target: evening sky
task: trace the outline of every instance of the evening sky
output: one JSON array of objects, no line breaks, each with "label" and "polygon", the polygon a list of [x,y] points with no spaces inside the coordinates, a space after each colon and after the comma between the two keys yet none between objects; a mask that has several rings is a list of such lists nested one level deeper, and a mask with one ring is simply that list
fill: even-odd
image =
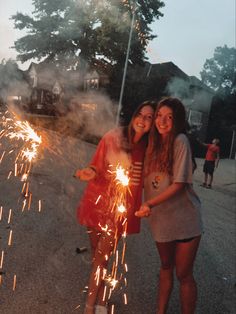
[{"label": "evening sky", "polygon": [[[172,61],[188,75],[194,75],[200,78],[200,73],[207,58],[212,58],[216,47],[221,46],[235,47],[235,0],[226,0],[222,1],[210,0],[164,0],[166,6],[161,10],[164,16],[151,25],[153,32],[159,36],[153,40],[149,45],[148,52],[149,61],[153,63]],[[7,59],[9,58],[16,59],[16,53],[14,49],[9,48],[14,45],[14,41],[24,35],[23,31],[15,30],[13,21],[8,18],[18,11],[25,14],[29,14],[33,9],[31,4],[33,0],[0,0],[0,62],[3,58]],[[29,62],[19,65],[21,69],[25,69],[29,66]]]}]

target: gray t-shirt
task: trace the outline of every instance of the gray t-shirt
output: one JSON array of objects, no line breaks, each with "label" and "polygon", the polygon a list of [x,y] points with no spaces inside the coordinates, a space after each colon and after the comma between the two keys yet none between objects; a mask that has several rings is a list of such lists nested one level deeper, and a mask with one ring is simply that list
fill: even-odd
[{"label": "gray t-shirt", "polygon": [[159,194],[174,182],[177,183],[187,183],[182,191],[164,202],[152,208],[152,213],[149,218],[150,227],[155,241],[162,242],[185,239],[200,235],[202,232],[202,225],[200,209],[200,201],[193,189],[192,184],[192,166],[191,151],[188,139],[184,134],[179,134],[176,138],[174,144],[174,152],[173,175],[171,178],[168,174],[164,174],[157,171],[151,173],[144,178],[144,194],[145,200],[151,199]]}]

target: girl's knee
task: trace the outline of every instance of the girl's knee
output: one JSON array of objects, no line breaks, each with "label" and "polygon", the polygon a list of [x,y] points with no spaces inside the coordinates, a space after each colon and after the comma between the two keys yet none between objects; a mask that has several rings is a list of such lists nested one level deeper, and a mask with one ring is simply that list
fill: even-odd
[{"label": "girl's knee", "polygon": [[182,284],[193,282],[194,282],[193,272],[192,274],[192,272],[188,273],[184,272],[176,272],[176,276],[179,282]]},{"label": "girl's knee", "polygon": [[170,262],[163,262],[162,260],[161,266],[161,270],[168,271],[166,270],[173,271],[174,267],[174,265]]}]

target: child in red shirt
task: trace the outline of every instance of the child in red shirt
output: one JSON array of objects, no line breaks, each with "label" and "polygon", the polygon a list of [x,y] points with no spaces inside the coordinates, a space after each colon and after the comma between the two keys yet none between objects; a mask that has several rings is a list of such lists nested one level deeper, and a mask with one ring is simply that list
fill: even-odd
[{"label": "child in red shirt", "polygon": [[219,147],[219,139],[215,138],[214,140],[213,138],[212,144],[200,143],[208,148],[207,149],[204,165],[203,167],[203,171],[205,175],[203,184],[201,186],[208,188],[212,188],[213,177],[214,169],[218,167],[219,159],[220,148]]}]

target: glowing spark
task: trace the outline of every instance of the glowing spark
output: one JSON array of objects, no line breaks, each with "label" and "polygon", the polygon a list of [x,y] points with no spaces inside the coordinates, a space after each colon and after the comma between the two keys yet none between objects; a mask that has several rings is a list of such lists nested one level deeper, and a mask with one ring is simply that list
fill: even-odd
[{"label": "glowing spark", "polygon": [[39,202],[39,211],[40,213],[42,208],[41,204],[41,200],[39,200],[38,204]]},{"label": "glowing spark", "polygon": [[79,308],[80,308],[81,305],[80,304],[76,306],[75,309],[75,310]]},{"label": "glowing spark", "polygon": [[27,180],[28,176],[28,174],[24,173],[21,178],[21,181],[24,182]]},{"label": "glowing spark", "polygon": [[[125,218],[122,224],[124,226],[127,222],[127,218]],[[127,230],[123,231],[126,232],[126,231]],[[123,234],[122,235],[123,237]]]},{"label": "glowing spark", "polygon": [[127,295],[128,294],[124,293],[124,304],[128,305],[127,304]]},{"label": "glowing spark", "polygon": [[[23,150],[21,152],[22,157],[26,159],[30,162],[37,157],[37,150],[42,141],[41,137],[31,128],[30,124],[26,121],[22,121],[16,120],[16,118],[14,115],[14,119],[7,119],[13,123],[13,126],[8,127],[8,132],[5,136],[11,139],[23,140],[27,145],[27,147]],[[13,151],[12,149],[8,154],[12,153]],[[16,159],[18,159],[20,154],[19,154]]]},{"label": "glowing spark", "polygon": [[12,231],[11,229],[9,233],[8,246],[11,246],[12,242]]},{"label": "glowing spark", "polygon": [[123,213],[127,211],[127,210],[123,204],[122,204],[118,206],[118,212]]},{"label": "glowing spark", "polygon": [[0,222],[2,218],[3,207],[1,205],[0,210]]},{"label": "glowing spark", "polygon": [[125,169],[120,166],[119,165],[116,169],[116,180],[122,184],[124,186],[128,186],[129,182],[128,172],[126,171],[125,170]]},{"label": "glowing spark", "polygon": [[29,182],[26,183],[26,188],[25,197],[28,197],[29,186]]},{"label": "glowing spark", "polygon": [[26,121],[16,121],[15,124],[19,129],[19,131],[17,132],[10,132],[9,134],[9,138],[14,138],[21,139],[25,141],[31,141],[35,142],[39,144],[41,143],[41,137],[37,135],[37,133],[31,128],[30,124]]},{"label": "glowing spark", "polygon": [[101,195],[99,195],[95,203],[97,206],[97,204],[99,201],[101,197]]},{"label": "glowing spark", "polygon": [[1,163],[3,158],[5,154],[5,150],[2,154],[1,158],[0,159],[0,163]]},{"label": "glowing spark", "polygon": [[24,211],[26,204],[26,199],[23,200],[22,213]]},{"label": "glowing spark", "polygon": [[28,211],[30,209],[32,198],[32,193],[30,193],[29,198],[28,207]]},{"label": "glowing spark", "polygon": [[111,314],[114,314],[114,304],[112,304],[111,309]]},{"label": "glowing spark", "polygon": [[9,225],[11,219],[12,209],[9,209],[8,222]]},{"label": "glowing spark", "polygon": [[103,296],[102,300],[105,301],[106,294],[107,290],[107,286],[105,285],[104,289]]},{"label": "glowing spark", "polygon": [[107,272],[107,269],[103,268],[103,272],[102,279],[104,280],[106,276]]},{"label": "glowing spark", "polygon": [[10,171],[7,178],[8,179],[11,177],[12,171]]},{"label": "glowing spark", "polygon": [[13,284],[13,291],[15,291],[16,287],[16,275],[14,275]]},{"label": "glowing spark", "polygon": [[125,253],[126,247],[126,242],[124,242],[123,247],[122,253],[122,257],[121,264],[125,263],[124,262]]},{"label": "glowing spark", "polygon": [[22,188],[21,192],[23,195],[24,190],[26,186],[26,183],[24,183]]},{"label": "glowing spark", "polygon": [[113,290],[114,290],[118,282],[119,281],[114,278],[108,277],[107,276],[106,281],[110,286],[112,289]]},{"label": "glowing spark", "polygon": [[2,269],[4,257],[4,251],[2,251],[1,255],[0,268],[1,269]]},{"label": "glowing spark", "polygon": [[15,167],[14,176],[17,176],[17,163],[15,163]]},{"label": "glowing spark", "polygon": [[118,266],[119,254],[118,250],[116,250],[115,266],[117,267]]},{"label": "glowing spark", "polygon": [[101,272],[100,266],[98,266],[95,274],[96,285],[98,286],[100,279],[100,270]]},{"label": "glowing spark", "polygon": [[0,133],[0,140],[5,134],[5,130],[2,130]]},{"label": "glowing spark", "polygon": [[37,154],[36,151],[30,151],[28,148],[24,151],[22,151],[24,157],[30,161],[35,158]]},{"label": "glowing spark", "polygon": [[111,231],[112,230],[108,229],[110,227],[106,224],[103,228],[102,225],[100,223],[98,224],[102,231],[106,232],[109,236]]}]

